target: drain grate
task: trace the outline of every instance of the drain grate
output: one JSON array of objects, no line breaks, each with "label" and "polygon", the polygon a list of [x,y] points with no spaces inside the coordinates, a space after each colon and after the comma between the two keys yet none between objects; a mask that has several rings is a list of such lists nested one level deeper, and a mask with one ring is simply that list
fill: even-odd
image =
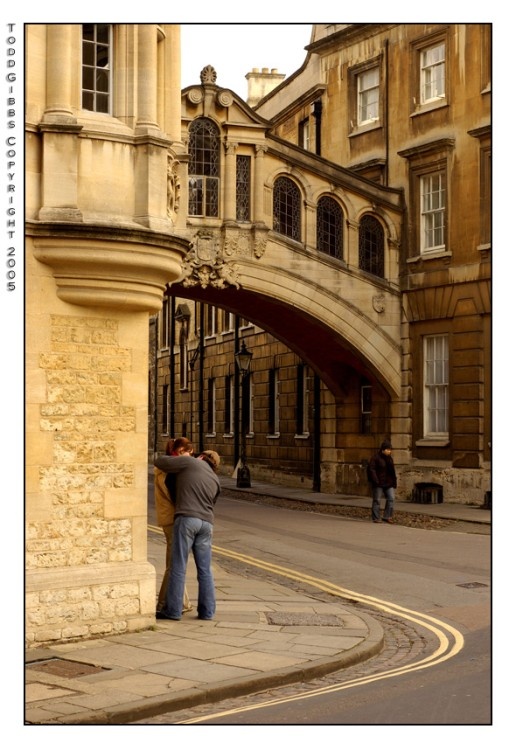
[{"label": "drain grate", "polygon": [[58,658],[52,658],[40,661],[34,662],[27,665],[27,669],[34,670],[60,677],[73,678],[96,674],[100,673],[104,671],[110,671],[106,668],[97,666]]},{"label": "drain grate", "polygon": [[267,612],[266,616],[268,624],[282,626],[318,626],[343,627],[343,621],[335,615],[322,615],[302,613],[273,613]]},{"label": "drain grate", "polygon": [[470,588],[474,588],[487,587],[487,584],[485,584],[478,582],[471,582],[467,583],[457,584],[459,587]]}]

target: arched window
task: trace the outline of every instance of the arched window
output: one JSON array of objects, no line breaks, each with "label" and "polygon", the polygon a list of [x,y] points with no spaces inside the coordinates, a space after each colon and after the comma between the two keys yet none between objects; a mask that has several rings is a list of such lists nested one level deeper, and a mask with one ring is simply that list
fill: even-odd
[{"label": "arched window", "polygon": [[383,229],[379,221],[371,215],[366,215],[360,220],[359,235],[359,268],[367,272],[380,277],[384,277],[384,234]]},{"label": "arched window", "polygon": [[188,215],[195,216],[217,217],[219,213],[220,144],[219,132],[215,123],[208,119],[200,118],[193,121],[189,129],[188,205]]},{"label": "arched window", "polygon": [[318,201],[317,208],[317,249],[333,257],[343,259],[343,212],[337,201],[328,196],[324,196]]},{"label": "arched window", "polygon": [[299,189],[292,180],[286,177],[280,177],[274,182],[273,203],[273,226],[274,230],[297,241],[301,241],[301,194]]}]

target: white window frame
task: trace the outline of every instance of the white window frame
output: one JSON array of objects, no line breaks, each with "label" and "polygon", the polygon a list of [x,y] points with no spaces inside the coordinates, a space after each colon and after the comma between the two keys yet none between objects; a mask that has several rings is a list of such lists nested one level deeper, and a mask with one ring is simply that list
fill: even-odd
[{"label": "white window frame", "polygon": [[[377,122],[379,118],[380,92],[380,70],[379,65],[357,74],[357,122],[359,126]],[[371,80],[371,76],[376,72],[376,80]]]},{"label": "white window frame", "polygon": [[229,378],[229,386],[228,385],[226,380],[224,386],[225,388],[229,387],[229,426],[229,431],[224,431],[224,437],[231,437],[234,435],[235,421],[234,408],[235,410],[235,377],[232,373],[228,376]]},{"label": "white window frame", "polygon": [[300,419],[301,432],[295,433],[295,438],[301,438],[306,439],[309,435],[309,402],[310,396],[308,379],[309,377],[307,365],[302,365],[302,372],[301,377],[302,383],[301,387],[302,395],[301,397],[302,401],[298,404],[298,408],[301,408],[301,421]]},{"label": "white window frame", "polygon": [[182,328],[179,335],[179,365],[180,387],[181,392],[189,389],[190,384],[189,373],[188,350],[188,336],[185,328]]},{"label": "white window frame", "polygon": [[165,296],[162,303],[162,307],[159,314],[159,346],[160,350],[167,350],[170,348],[171,326],[171,309],[170,298],[169,296]]},{"label": "white window frame", "polygon": [[447,438],[449,434],[449,339],[447,334],[426,336],[423,340],[423,354],[424,358],[423,375],[424,384],[423,393],[423,405],[424,419],[423,430],[425,438]]},{"label": "white window frame", "polygon": [[164,411],[162,415],[161,424],[161,432],[162,436],[168,436],[170,433],[170,387],[168,383],[164,383],[162,387],[162,407]]},{"label": "white window frame", "polygon": [[443,40],[438,43],[420,50],[420,101],[421,105],[445,99],[446,95],[445,85],[446,67],[446,46]]},{"label": "white window frame", "polygon": [[227,310],[222,309],[222,333],[230,333],[234,332],[235,324],[235,317],[234,313],[226,311]]},{"label": "white window frame", "polygon": [[216,379],[212,377],[208,379],[207,383],[208,389],[208,396],[207,413],[209,416],[210,410],[213,417],[213,429],[207,432],[206,437],[216,437]]},{"label": "white window frame", "polygon": [[246,437],[254,437],[254,385],[253,375],[250,371],[247,376],[248,382],[248,392],[249,396],[247,421],[248,427]]},{"label": "white window frame", "polygon": [[206,316],[205,320],[206,324],[205,333],[205,340],[215,336],[218,332],[218,318],[219,308],[213,305],[208,304],[206,310]]},{"label": "white window frame", "polygon": [[428,173],[420,176],[420,245],[422,254],[446,250],[446,171],[441,170],[437,172]]},{"label": "white window frame", "polygon": [[[108,62],[107,66],[101,68],[96,65],[85,65],[83,58],[82,47],[81,48],[81,108],[101,114],[108,115],[112,115],[113,93],[113,26],[110,24],[92,24],[94,28],[95,41],[92,43],[96,45],[97,30],[99,25],[108,26],[108,34],[109,38],[106,46],[108,51]],[[107,69],[108,79],[108,92],[102,92],[98,91],[95,83],[93,89],[85,89],[82,84],[82,72],[85,67],[93,69],[94,82],[97,78],[95,71],[98,69],[104,71]],[[83,92],[87,92],[93,95],[94,103],[92,110],[82,107],[82,96]],[[98,94],[107,95],[107,112],[103,109],[98,109],[96,103]],[[84,35],[81,29],[81,45],[90,44],[89,40],[84,40]]]},{"label": "white window frame", "polygon": [[302,146],[305,150],[309,151],[311,150],[310,129],[310,121],[308,117],[307,119],[303,121],[302,126]]},{"label": "white window frame", "polygon": [[271,404],[273,408],[273,418],[274,422],[273,427],[273,432],[268,433],[267,437],[272,438],[278,438],[280,435],[280,399],[279,376],[279,370],[274,367],[273,374],[273,392],[268,395],[271,400]]}]

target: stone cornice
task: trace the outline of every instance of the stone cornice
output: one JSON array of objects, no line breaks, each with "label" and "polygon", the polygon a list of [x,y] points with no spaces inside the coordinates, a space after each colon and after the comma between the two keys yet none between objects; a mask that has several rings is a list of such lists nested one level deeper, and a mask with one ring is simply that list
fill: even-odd
[{"label": "stone cornice", "polygon": [[190,246],[189,241],[183,237],[136,228],[51,222],[27,222],[26,234],[33,239],[34,255],[37,260],[51,267],[57,286],[57,296],[64,301],[81,306],[116,308],[127,310],[156,312],[160,309],[166,284],[176,281],[181,273],[181,263]]}]

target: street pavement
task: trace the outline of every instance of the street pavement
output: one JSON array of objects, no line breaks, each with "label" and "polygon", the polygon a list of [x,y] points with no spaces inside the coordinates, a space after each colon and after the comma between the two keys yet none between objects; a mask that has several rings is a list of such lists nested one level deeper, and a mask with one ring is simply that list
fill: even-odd
[{"label": "street pavement", "polygon": [[[157,620],[153,629],[26,650],[25,724],[108,725],[124,724],[165,713],[315,678],[360,662],[380,652],[383,646],[383,630],[375,620],[347,603],[328,603],[275,582],[239,575],[224,568],[215,559],[213,565],[217,599],[217,612],[214,621],[198,621],[195,610],[184,614],[180,622]],[[371,501],[366,497],[316,493],[253,481],[251,488],[238,491],[285,499],[368,508]],[[481,507],[446,503],[426,505],[399,502],[398,511],[421,513],[477,525],[486,533],[490,533],[491,511]],[[149,535],[149,560],[156,566],[158,587],[163,573],[164,542],[157,533]],[[188,565],[187,588],[192,595],[197,589],[194,565]],[[221,476],[221,486],[235,490],[235,479]]]}]

